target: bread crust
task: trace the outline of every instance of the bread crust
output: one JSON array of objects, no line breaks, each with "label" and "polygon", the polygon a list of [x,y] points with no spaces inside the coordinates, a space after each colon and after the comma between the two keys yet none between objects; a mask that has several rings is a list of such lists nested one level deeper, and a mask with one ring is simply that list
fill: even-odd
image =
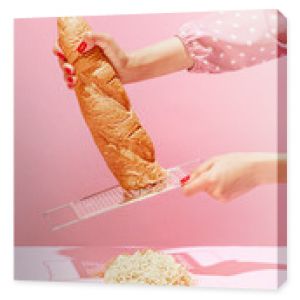
[{"label": "bread crust", "polygon": [[85,34],[92,31],[87,22],[81,17],[66,17],[57,19],[58,33],[58,43],[67,59],[76,69],[77,81],[75,90],[82,114],[90,130],[96,145],[102,154],[108,166],[123,188],[128,191],[144,189],[163,181],[166,176],[166,172],[155,160],[155,153],[153,143],[134,112],[125,90],[116,72],[106,56],[100,48],[96,46],[90,50],[82,54],[77,51],[78,46],[81,42]]}]

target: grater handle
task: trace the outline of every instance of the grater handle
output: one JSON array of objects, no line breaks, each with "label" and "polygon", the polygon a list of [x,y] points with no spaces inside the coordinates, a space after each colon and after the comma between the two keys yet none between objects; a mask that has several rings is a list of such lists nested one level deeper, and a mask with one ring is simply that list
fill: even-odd
[{"label": "grater handle", "polygon": [[65,204],[52,209],[46,210],[43,214],[44,219],[46,220],[52,231],[55,231],[74,224],[80,221],[80,217],[77,215],[76,211],[72,205],[72,201],[71,203]]}]

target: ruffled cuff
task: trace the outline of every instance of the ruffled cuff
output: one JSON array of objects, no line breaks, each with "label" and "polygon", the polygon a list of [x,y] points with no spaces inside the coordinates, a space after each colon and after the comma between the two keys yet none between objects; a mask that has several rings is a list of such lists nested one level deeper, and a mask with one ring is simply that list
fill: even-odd
[{"label": "ruffled cuff", "polygon": [[205,38],[209,36],[198,28],[194,28],[193,23],[187,23],[182,26],[179,30],[178,34],[176,35],[182,42],[187,52],[192,59],[194,63],[192,67],[187,70],[191,72],[202,73],[216,73],[220,72],[220,67],[214,64],[210,59],[210,57],[213,51],[212,47],[205,47],[201,42],[201,38]]}]

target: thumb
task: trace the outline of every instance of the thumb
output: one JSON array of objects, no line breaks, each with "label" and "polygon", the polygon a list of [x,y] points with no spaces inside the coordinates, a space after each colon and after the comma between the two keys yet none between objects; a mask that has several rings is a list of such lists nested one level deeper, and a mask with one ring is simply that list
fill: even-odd
[{"label": "thumb", "polygon": [[96,45],[97,46],[98,46],[102,49],[104,53],[114,66],[118,67],[124,63],[127,57],[125,53],[117,44],[113,39],[112,37],[107,34],[103,33],[104,34],[95,34],[90,32],[86,34],[84,38],[84,43],[85,41],[86,45],[84,52],[89,50]]},{"label": "thumb", "polygon": [[210,181],[209,180],[209,176],[208,172],[205,172],[193,179],[192,179],[186,183],[183,187],[183,191],[185,195],[189,196],[193,195],[198,192],[206,192],[209,186]]},{"label": "thumb", "polygon": [[93,33],[89,32],[87,33],[86,33],[81,41],[78,46],[77,49],[78,52],[81,53],[81,54],[86,52],[93,48],[95,45],[95,41],[93,37]]},{"label": "thumb", "polygon": [[204,162],[192,172],[191,177],[190,176],[191,180],[192,180],[198,177],[202,174],[209,171],[213,166],[214,164],[214,160],[213,158]]}]

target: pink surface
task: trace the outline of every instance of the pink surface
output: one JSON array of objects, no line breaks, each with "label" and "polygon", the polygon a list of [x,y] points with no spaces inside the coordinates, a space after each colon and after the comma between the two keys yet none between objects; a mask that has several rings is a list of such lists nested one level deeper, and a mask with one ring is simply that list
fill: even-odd
[{"label": "pink surface", "polygon": [[[202,287],[245,288],[276,289],[286,280],[287,271],[286,260],[286,247],[232,247],[206,246],[204,247],[189,247],[169,249],[159,249],[162,251],[173,256],[175,260],[185,266],[191,274],[194,285]],[[15,279],[20,280],[77,281],[93,281],[99,284],[103,280],[98,276],[105,270],[105,266],[114,258],[120,254],[130,254],[140,249],[136,247],[62,247],[15,247]]]},{"label": "pink surface", "polygon": [[[186,199],[179,189],[160,196],[153,200],[124,208],[53,233],[49,231],[42,217],[42,212],[48,209],[101,190],[116,183],[97,150],[82,118],[74,94],[66,88],[56,61],[51,52],[56,36],[56,19],[15,20],[15,221],[15,245],[140,245],[174,247],[180,245],[277,245],[285,245],[286,241],[283,226],[278,242],[277,227],[277,186],[261,187],[226,205],[218,203],[202,194]],[[165,167],[171,167],[198,158],[206,158],[219,153],[235,151],[277,151],[277,78],[278,60],[233,73],[218,75],[202,75],[183,72],[127,86],[127,90],[136,111],[155,143],[158,161]],[[109,32],[126,50],[142,47],[174,35],[182,23],[193,18],[199,18],[200,14],[157,15],[98,17],[88,18],[95,31]],[[285,197],[279,200],[280,209],[285,209]],[[279,63],[285,65],[285,58],[280,58]]]}]

